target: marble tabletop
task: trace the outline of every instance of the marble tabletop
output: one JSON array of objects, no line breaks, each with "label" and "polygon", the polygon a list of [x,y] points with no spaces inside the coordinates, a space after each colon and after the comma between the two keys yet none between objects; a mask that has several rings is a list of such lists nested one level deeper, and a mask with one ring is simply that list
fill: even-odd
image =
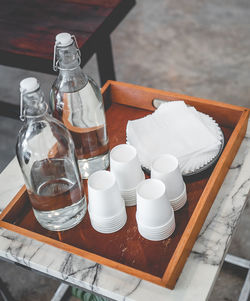
[{"label": "marble tabletop", "polygon": [[[194,246],[178,280],[174,290],[170,290],[99,264],[56,248],[5,229],[0,228],[0,258],[10,260],[57,278],[72,284],[97,293],[115,300],[165,300],[193,300],[206,300],[209,296],[230,243],[232,236],[244,207],[250,188],[250,123],[249,121],[246,135],[217,196]],[[15,157],[0,176],[0,213],[23,185],[23,179]]]}]

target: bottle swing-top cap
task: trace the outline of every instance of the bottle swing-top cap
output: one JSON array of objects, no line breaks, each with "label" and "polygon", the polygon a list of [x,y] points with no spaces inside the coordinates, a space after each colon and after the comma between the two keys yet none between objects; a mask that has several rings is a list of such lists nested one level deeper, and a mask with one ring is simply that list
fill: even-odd
[{"label": "bottle swing-top cap", "polygon": [[40,87],[39,83],[37,79],[33,77],[29,77],[24,79],[20,82],[20,90],[21,94],[28,93],[32,92],[36,90]]},{"label": "bottle swing-top cap", "polygon": [[68,33],[61,33],[56,35],[56,42],[57,46],[62,47],[69,46],[73,41],[72,36]]},{"label": "bottle swing-top cap", "polygon": [[29,77],[24,79],[20,82],[20,120],[23,121],[24,121],[23,103],[23,96],[24,94],[33,92],[40,88],[40,85],[37,79],[33,77]]},{"label": "bottle swing-top cap", "polygon": [[[53,70],[56,71],[59,69],[64,70],[58,66],[59,62],[57,56],[57,47],[60,48],[66,47],[71,45],[74,43],[77,50],[78,56],[78,61],[80,66],[81,60],[81,54],[75,36],[65,32],[64,33],[60,33],[56,35],[54,48],[53,65]],[[67,68],[66,70],[68,70]]]}]

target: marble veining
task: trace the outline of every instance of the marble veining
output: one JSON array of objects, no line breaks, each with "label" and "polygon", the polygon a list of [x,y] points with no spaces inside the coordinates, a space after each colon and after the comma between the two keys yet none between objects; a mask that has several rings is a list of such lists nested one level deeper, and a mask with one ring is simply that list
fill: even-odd
[{"label": "marble veining", "polygon": [[[185,300],[206,300],[225,254],[240,215],[243,211],[250,185],[250,126],[249,124],[247,134],[218,194],[199,235],[191,253],[186,263],[174,290],[169,290],[165,288],[99,264],[13,232],[0,228],[0,257],[22,264],[32,269],[40,271],[67,282],[116,300],[175,300],[182,300],[185,293]],[[0,213],[23,185],[21,174],[15,158],[0,176]],[[201,278],[200,275],[207,275]]]},{"label": "marble veining", "polygon": [[[231,191],[225,193],[224,189],[220,190],[217,196],[217,200],[212,207],[195,244],[193,251],[197,254],[201,254],[203,259],[206,263],[219,265],[223,257],[233,233],[237,222],[244,206],[245,201],[249,192],[250,182],[250,176],[249,172],[250,168],[250,153],[245,151],[250,149],[250,144],[249,139],[245,139],[244,143],[240,149],[225,179],[224,184],[228,187],[232,187]],[[243,163],[243,158],[245,159]]]}]

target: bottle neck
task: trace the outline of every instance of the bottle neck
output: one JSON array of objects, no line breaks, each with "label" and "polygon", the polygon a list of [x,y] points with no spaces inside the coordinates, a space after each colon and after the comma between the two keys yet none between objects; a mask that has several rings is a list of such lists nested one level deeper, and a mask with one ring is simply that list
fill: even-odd
[{"label": "bottle neck", "polygon": [[61,71],[74,71],[78,69],[80,70],[80,55],[79,51],[74,44],[64,47],[58,47],[56,51],[57,51],[56,56],[58,59],[58,69]]},{"label": "bottle neck", "polygon": [[78,77],[78,76],[82,76],[83,71],[82,70],[80,66],[78,65],[73,65],[72,63],[71,67],[71,69],[68,65],[66,69],[64,65],[64,68],[60,68],[59,66],[58,70],[59,68],[59,74],[62,74],[60,75],[69,77],[73,76]]},{"label": "bottle neck", "polygon": [[24,93],[21,97],[21,104],[20,106],[21,110],[20,119],[22,120],[26,119],[27,121],[31,119],[40,117],[47,113],[47,105],[44,100],[44,96],[42,92],[39,87],[39,89],[30,93]]}]

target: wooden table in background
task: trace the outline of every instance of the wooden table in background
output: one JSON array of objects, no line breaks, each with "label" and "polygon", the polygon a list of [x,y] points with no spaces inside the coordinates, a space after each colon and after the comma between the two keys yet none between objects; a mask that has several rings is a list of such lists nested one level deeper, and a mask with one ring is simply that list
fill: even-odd
[{"label": "wooden table in background", "polygon": [[[81,60],[82,66],[86,64],[93,54],[96,54],[100,77],[102,86],[108,79],[115,79],[115,74],[112,53],[110,34],[119,24],[135,4],[135,0],[26,0],[2,0],[0,12],[0,64],[13,67],[51,74],[55,74],[52,67],[54,44],[56,34],[63,32],[68,32],[75,35],[82,54]],[[18,106],[0,101],[1,115],[16,118],[18,115]]]}]

